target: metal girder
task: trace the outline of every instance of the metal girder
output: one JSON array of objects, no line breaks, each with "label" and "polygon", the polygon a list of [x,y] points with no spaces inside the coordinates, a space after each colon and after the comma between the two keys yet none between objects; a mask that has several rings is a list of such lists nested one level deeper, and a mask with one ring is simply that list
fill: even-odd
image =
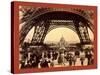
[{"label": "metal girder", "polygon": [[48,33],[52,30],[56,28],[63,27],[69,28],[70,29],[74,31],[75,32],[76,32],[75,27],[73,21],[74,20],[50,20],[50,26],[47,33]]},{"label": "metal girder", "polygon": [[75,27],[78,35],[80,39],[81,44],[90,44],[91,42],[88,31],[87,26],[84,25],[84,23],[78,21],[74,21]]},{"label": "metal girder", "polygon": [[42,21],[40,24],[39,22],[40,26],[38,25],[39,26],[35,26],[34,35],[33,33],[32,43],[35,44],[42,44],[44,40],[48,30],[49,26],[49,22],[47,21]]},{"label": "metal girder", "polygon": [[64,11],[72,13],[77,14],[83,17],[87,20],[89,21],[91,17],[88,13],[88,11],[85,11],[77,8],[76,10],[76,8],[72,9],[73,8],[69,9],[71,8],[67,9],[61,8],[63,9],[59,8],[38,8],[36,12],[30,16],[32,17],[30,18],[35,18],[46,13],[58,11]]}]

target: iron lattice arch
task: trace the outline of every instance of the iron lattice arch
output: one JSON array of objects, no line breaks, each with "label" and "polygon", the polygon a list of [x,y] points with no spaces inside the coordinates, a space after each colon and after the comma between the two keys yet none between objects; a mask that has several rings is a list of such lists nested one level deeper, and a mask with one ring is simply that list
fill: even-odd
[{"label": "iron lattice arch", "polygon": [[23,24],[23,25],[20,30],[19,35],[20,33],[20,45],[24,43],[23,42],[26,36],[30,30],[34,27],[35,27],[35,28],[32,40],[31,42],[34,44],[38,43],[39,44],[43,43],[44,40],[47,33],[53,29],[59,27],[63,26],[71,29],[76,32],[79,37],[81,44],[87,44],[91,43],[90,36],[89,38],[88,28],[90,28],[90,29],[93,33],[93,21],[91,15],[92,14],[94,13],[92,12],[79,9],[70,9],[72,8],[68,9],[54,8],[34,8],[28,7],[26,8],[22,7],[21,10],[23,13],[23,15],[21,19],[20,20],[20,25]]}]

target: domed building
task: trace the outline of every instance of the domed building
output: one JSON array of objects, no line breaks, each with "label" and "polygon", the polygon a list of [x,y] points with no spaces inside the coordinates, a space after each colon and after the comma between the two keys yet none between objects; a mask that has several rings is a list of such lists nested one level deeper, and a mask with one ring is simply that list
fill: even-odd
[{"label": "domed building", "polygon": [[63,36],[62,36],[58,44],[59,44],[59,50],[66,50],[66,48],[68,45],[68,44],[65,40]]}]

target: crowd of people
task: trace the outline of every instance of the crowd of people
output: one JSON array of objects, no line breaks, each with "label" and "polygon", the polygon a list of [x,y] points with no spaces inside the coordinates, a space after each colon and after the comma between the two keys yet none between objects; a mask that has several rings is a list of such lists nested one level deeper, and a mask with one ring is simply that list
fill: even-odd
[{"label": "crowd of people", "polygon": [[62,67],[67,66],[85,66],[93,64],[94,62],[93,52],[91,51],[65,51],[67,50],[58,51],[60,50],[56,51],[40,51],[34,50],[34,51],[22,54],[22,56],[20,60],[20,64],[19,68],[42,68],[51,67],[55,67],[64,66]]}]

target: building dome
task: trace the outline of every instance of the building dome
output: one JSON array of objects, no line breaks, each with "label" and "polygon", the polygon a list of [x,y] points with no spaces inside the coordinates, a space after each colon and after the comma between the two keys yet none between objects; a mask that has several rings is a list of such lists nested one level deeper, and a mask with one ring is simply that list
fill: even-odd
[{"label": "building dome", "polygon": [[59,48],[62,49],[66,49],[66,46],[67,44],[63,36],[62,36],[59,42]]}]

